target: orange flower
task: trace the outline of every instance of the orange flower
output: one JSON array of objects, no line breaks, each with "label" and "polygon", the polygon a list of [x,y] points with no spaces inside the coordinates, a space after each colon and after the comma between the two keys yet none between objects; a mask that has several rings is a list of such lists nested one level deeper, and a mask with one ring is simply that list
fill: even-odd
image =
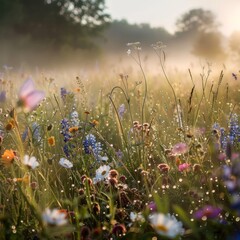
[{"label": "orange flower", "polygon": [[3,155],[1,156],[3,164],[6,165],[10,165],[13,161],[15,157],[15,154],[13,150],[11,149],[9,150],[5,150]]},{"label": "orange flower", "polygon": [[54,136],[52,136],[48,138],[48,145],[51,146],[55,146],[55,140]]},{"label": "orange flower", "polygon": [[30,178],[29,174],[27,174],[22,178],[15,178],[14,177],[13,182],[22,182],[26,184],[29,184],[30,182]]},{"label": "orange flower", "polygon": [[72,133],[76,133],[78,131],[78,127],[74,126],[76,127],[73,127],[69,128],[69,132]]},{"label": "orange flower", "polygon": [[92,123],[94,126],[98,125],[100,123],[96,120],[93,120]]}]

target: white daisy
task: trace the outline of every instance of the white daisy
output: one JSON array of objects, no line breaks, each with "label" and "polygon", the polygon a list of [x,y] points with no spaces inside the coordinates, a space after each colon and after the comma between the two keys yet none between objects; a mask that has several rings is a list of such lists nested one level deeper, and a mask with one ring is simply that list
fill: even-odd
[{"label": "white daisy", "polygon": [[44,222],[51,225],[55,225],[60,226],[66,224],[68,222],[66,218],[66,213],[62,212],[57,209],[50,210],[48,207],[47,210],[46,208],[42,215],[42,218]]},{"label": "white daisy", "polygon": [[102,165],[104,166],[100,166],[96,171],[96,175],[95,178],[93,178],[94,183],[96,183],[103,180],[108,177],[109,172],[110,170],[110,166],[106,165]]},{"label": "white daisy", "polygon": [[168,214],[156,213],[149,216],[149,219],[152,226],[158,234],[169,237],[170,238],[174,238],[179,235],[183,235],[184,233],[183,224],[175,218],[175,216]]},{"label": "white daisy", "polygon": [[23,164],[29,167],[29,168],[34,169],[39,166],[39,162],[37,161],[36,157],[32,156],[32,157],[27,156],[29,155],[25,155],[23,160]]},{"label": "white daisy", "polygon": [[59,162],[59,164],[65,168],[72,168],[73,166],[73,164],[68,160],[64,158],[61,158]]}]

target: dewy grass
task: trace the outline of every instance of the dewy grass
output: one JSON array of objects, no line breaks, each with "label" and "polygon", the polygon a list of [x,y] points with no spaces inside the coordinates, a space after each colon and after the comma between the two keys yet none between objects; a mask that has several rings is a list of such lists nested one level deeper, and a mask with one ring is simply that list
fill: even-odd
[{"label": "dewy grass", "polygon": [[[11,84],[19,79],[18,71],[9,72],[2,78],[5,83],[0,91],[6,91],[6,97],[0,100],[1,113],[0,118],[0,239],[133,239],[237,239],[239,235],[239,209],[240,204],[239,191],[240,147],[239,106],[239,82],[232,79],[231,73],[225,71],[215,74],[208,64],[199,75],[190,69],[175,72],[169,71],[167,76],[165,56],[161,49],[155,49],[160,59],[160,66],[164,77],[145,69],[145,62],[141,59],[139,43],[129,45],[132,57],[138,68],[138,72],[131,71],[127,74],[120,74],[103,71],[96,74],[90,73],[88,77],[72,77],[71,73],[66,77],[74,80],[64,85],[66,79],[56,72],[59,80],[48,80],[48,88],[44,87],[41,75],[33,74],[33,80],[28,80],[29,93],[21,91],[27,102],[19,104],[19,86]],[[117,81],[105,82],[101,79],[117,79]],[[32,81],[37,84],[36,91]],[[43,90],[46,96],[42,100]],[[32,96],[34,105],[30,102]]]}]

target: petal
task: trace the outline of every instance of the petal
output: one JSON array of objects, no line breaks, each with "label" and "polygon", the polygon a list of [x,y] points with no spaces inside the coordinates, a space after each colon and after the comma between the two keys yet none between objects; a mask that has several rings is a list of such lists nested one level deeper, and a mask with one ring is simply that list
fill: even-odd
[{"label": "petal", "polygon": [[34,91],[34,83],[32,79],[33,78],[28,78],[23,84],[20,89],[19,93],[19,97],[21,98],[25,98],[28,95],[33,91]]},{"label": "petal", "polygon": [[44,97],[45,95],[43,91],[34,91],[32,92],[24,98],[24,102],[25,106],[24,106],[27,110],[31,111],[32,110],[36,107],[37,107],[37,106]]}]

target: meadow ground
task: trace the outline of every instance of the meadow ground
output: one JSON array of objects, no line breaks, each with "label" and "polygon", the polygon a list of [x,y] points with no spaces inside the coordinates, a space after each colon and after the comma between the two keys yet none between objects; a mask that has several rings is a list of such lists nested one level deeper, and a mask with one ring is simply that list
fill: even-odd
[{"label": "meadow ground", "polygon": [[0,103],[1,112],[0,119],[1,161],[0,170],[0,239],[123,239],[127,240],[136,239],[148,240],[167,239],[240,239],[240,139],[239,116],[240,89],[238,76],[235,69],[215,69],[208,64],[197,69],[168,70],[165,64],[165,56],[161,45],[154,46],[159,62],[157,71],[145,70],[138,44],[132,44],[129,55],[138,70],[119,73],[110,69],[98,70],[88,73],[77,74],[60,72],[43,73],[39,71],[25,72],[14,69],[5,69],[1,76]]}]

